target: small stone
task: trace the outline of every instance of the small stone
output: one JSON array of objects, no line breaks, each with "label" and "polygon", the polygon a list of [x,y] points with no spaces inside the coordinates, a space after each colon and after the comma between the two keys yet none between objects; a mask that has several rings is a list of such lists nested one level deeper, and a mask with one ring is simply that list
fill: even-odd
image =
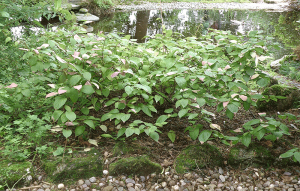
[{"label": "small stone", "polygon": [[111,191],[113,188],[113,186],[109,185],[111,186],[107,186],[103,188],[103,191]]},{"label": "small stone", "polygon": [[140,176],[141,181],[144,182],[145,181],[145,177],[144,176]]},{"label": "small stone", "polygon": [[118,187],[117,191],[118,190],[119,191],[123,191],[125,189],[122,187]]},{"label": "small stone", "polygon": [[177,183],[173,180],[172,179],[169,183],[169,184],[171,187],[175,185]]},{"label": "small stone", "polygon": [[162,182],[161,186],[162,184],[162,187],[166,187],[167,185],[167,183],[166,182]]},{"label": "small stone", "polygon": [[89,186],[87,184],[84,184],[80,186],[85,189],[86,188]]},{"label": "small stone", "polygon": [[26,178],[27,181],[31,181],[32,180],[32,176],[30,175],[29,174]]},{"label": "small stone", "polygon": [[108,175],[109,172],[107,170],[103,170],[103,174],[106,175]]},{"label": "small stone", "polygon": [[92,177],[88,180],[92,183],[96,182],[96,178],[94,177]]},{"label": "small stone", "polygon": [[219,176],[219,177],[222,182],[225,182],[225,177],[222,175]]},{"label": "small stone", "polygon": [[224,172],[222,168],[220,166],[219,168],[219,174],[223,174]]},{"label": "small stone", "polygon": [[128,183],[126,186],[128,187],[126,188],[133,187],[133,183]]},{"label": "small stone", "polygon": [[81,178],[79,181],[78,179],[78,184],[79,186],[84,184],[84,182]]},{"label": "small stone", "polygon": [[58,184],[58,189],[63,189],[64,188],[64,184]]},{"label": "small stone", "polygon": [[43,176],[39,175],[41,176],[38,176],[38,181],[42,181]]},{"label": "small stone", "polygon": [[185,178],[190,179],[192,176],[192,174],[190,173],[188,173],[184,175]]},{"label": "small stone", "polygon": [[103,183],[99,183],[99,187],[102,187],[106,184]]},{"label": "small stone", "polygon": [[133,187],[129,187],[128,190],[129,191],[136,191]]},{"label": "small stone", "polygon": [[36,191],[43,191],[45,190],[40,188]]},{"label": "small stone", "polygon": [[129,178],[128,177],[125,181],[126,183],[130,183],[135,184],[135,181],[133,179]]},{"label": "small stone", "polygon": [[89,180],[85,180],[85,184],[89,186],[90,184],[91,186],[91,182]]}]

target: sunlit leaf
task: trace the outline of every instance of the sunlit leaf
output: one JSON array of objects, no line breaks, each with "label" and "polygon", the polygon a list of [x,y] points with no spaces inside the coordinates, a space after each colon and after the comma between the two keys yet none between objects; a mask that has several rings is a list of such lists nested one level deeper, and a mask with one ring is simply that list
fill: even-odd
[{"label": "sunlit leaf", "polygon": [[64,137],[65,137],[67,138],[71,136],[72,132],[73,131],[69,130],[63,129],[63,133]]},{"label": "sunlit leaf", "polygon": [[98,147],[98,144],[97,140],[91,139],[88,140],[89,143]]},{"label": "sunlit leaf", "polygon": [[174,143],[176,136],[175,132],[172,130],[171,129],[168,133],[168,136],[172,143],[173,142]]}]

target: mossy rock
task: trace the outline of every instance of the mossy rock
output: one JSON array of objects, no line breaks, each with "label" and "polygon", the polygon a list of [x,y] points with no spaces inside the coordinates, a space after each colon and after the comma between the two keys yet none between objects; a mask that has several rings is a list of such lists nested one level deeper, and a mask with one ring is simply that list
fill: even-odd
[{"label": "mossy rock", "polygon": [[98,150],[94,149],[89,152],[85,154],[76,154],[72,156],[64,156],[64,158],[60,156],[49,160],[43,160],[42,162],[43,168],[47,175],[50,181],[55,183],[67,181],[72,180],[70,181],[75,181],[79,179],[100,176],[102,176],[103,170],[103,162],[100,154]]},{"label": "mossy rock", "polygon": [[[5,160],[0,162],[0,185],[4,186],[7,185],[10,187],[11,187],[18,181],[19,181],[15,186],[17,187],[25,184],[26,182],[26,177],[28,176],[32,176],[33,178],[33,173],[31,169],[32,165],[31,163],[27,161],[21,162],[12,162]],[[30,170],[28,174],[27,168],[28,169]]]},{"label": "mossy rock", "polygon": [[228,159],[228,164],[229,164],[236,167],[246,168],[249,166],[256,167],[265,166],[263,167],[268,167],[272,165],[276,159],[276,157],[271,153],[270,148],[265,147],[256,143],[254,143],[249,145],[249,147],[240,144],[235,146],[231,148]]},{"label": "mossy rock", "polygon": [[223,158],[219,150],[214,146],[210,145],[206,143],[204,144],[200,144],[200,143],[196,145],[191,145],[184,149],[178,157],[176,158],[175,163],[175,168],[176,172],[181,174],[187,172],[194,170],[194,169],[207,167],[222,166],[223,164]]},{"label": "mossy rock", "polygon": [[134,157],[124,158],[117,161],[109,165],[109,171],[110,175],[118,176],[121,175],[134,175],[143,176],[148,175],[152,173],[160,173],[162,172],[162,168],[160,165],[149,160],[149,158],[145,156],[140,156],[138,157]]},{"label": "mossy rock", "polygon": [[117,143],[116,143],[113,149],[113,156],[119,156],[129,154],[150,154],[150,149],[146,147],[142,147],[136,144],[132,144],[124,142],[119,142]]},{"label": "mossy rock", "polygon": [[289,87],[281,85],[272,85],[274,86],[267,87],[262,94],[263,95],[268,95],[283,96],[287,98],[285,99],[277,99],[277,101],[271,100],[267,101],[263,99],[259,99],[257,102],[257,109],[260,111],[284,111],[293,108],[294,104],[298,101],[300,101],[300,91],[296,88]]}]

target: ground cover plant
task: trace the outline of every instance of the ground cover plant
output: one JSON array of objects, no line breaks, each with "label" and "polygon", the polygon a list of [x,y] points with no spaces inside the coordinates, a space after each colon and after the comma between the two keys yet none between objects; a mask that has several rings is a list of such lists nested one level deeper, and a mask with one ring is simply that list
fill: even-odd
[{"label": "ground cover plant", "polygon": [[[282,115],[279,121],[262,113],[260,118],[244,121],[242,128],[234,129],[235,135],[223,134],[223,124],[213,123],[216,115],[221,115],[231,120],[240,112],[256,106],[256,99],[263,98],[261,94],[251,91],[250,87],[261,89],[269,84],[270,79],[262,71],[261,56],[268,54],[267,38],[261,35],[261,31],[252,31],[246,35],[235,36],[229,32],[211,30],[206,36],[185,38],[169,30],[150,38],[147,43],[137,43],[128,36],[120,36],[114,33],[108,34],[86,35],[77,26],[72,28],[46,32],[37,41],[30,43],[21,39],[15,44],[7,31],[6,46],[18,51],[18,69],[12,69],[12,78],[6,79],[1,76],[0,97],[0,120],[1,158],[21,161],[50,153],[56,156],[71,152],[73,148],[67,149],[68,141],[72,138],[85,141],[87,145],[99,146],[104,138],[116,140],[128,138],[139,135],[147,135],[157,142],[162,134],[166,134],[173,143],[178,137],[178,132],[170,127],[166,132],[165,127],[174,119],[184,120],[186,127],[184,131],[192,139],[202,143],[216,138],[227,145],[241,143],[248,147],[254,139],[274,141],[290,133],[284,119],[299,121],[295,115]],[[282,155],[282,157],[291,157],[296,161],[300,161],[299,149],[295,148]],[[54,145],[52,140],[61,137],[65,139],[64,144]],[[101,130],[99,138],[90,136],[93,130]],[[2,17],[7,18],[7,14],[3,10]],[[271,99],[284,99],[276,96]]]}]

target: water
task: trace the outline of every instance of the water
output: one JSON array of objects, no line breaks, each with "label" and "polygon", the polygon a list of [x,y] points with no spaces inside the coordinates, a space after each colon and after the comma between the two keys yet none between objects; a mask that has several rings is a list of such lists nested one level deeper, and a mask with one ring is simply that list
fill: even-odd
[{"label": "water", "polygon": [[[132,39],[137,39],[137,42],[143,43],[148,39],[143,36],[153,36],[159,33],[162,34],[162,25],[164,25],[166,29],[170,29],[174,32],[178,32],[185,36],[200,36],[208,33],[210,28],[221,30],[231,31],[232,34],[244,34],[253,30],[262,30],[266,36],[271,36],[276,33],[275,26],[279,26],[279,21],[280,15],[284,15],[287,13],[275,12],[267,12],[262,10],[258,11],[236,10],[190,10],[185,9],[181,10],[167,10],[165,11],[155,10],[124,12],[118,12],[102,17],[99,21],[92,24],[95,33],[102,31],[106,33],[113,32],[118,33],[122,33],[126,35],[130,35]],[[281,49],[277,56],[278,57],[290,53],[290,49]],[[289,24],[284,26],[288,32],[295,29],[289,29]],[[300,39],[298,35],[290,38]]]}]

